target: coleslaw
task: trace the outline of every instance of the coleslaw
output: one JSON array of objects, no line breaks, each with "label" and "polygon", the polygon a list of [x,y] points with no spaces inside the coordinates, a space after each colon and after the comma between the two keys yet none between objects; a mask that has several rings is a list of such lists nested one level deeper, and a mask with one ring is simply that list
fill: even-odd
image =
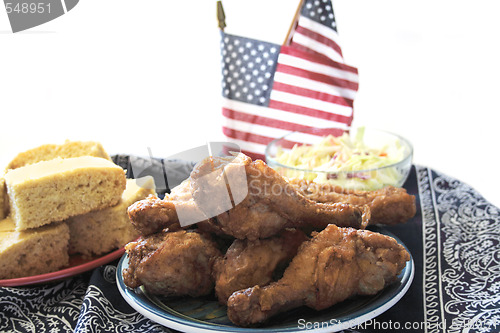
[{"label": "coleslaw", "polygon": [[300,178],[321,183],[327,182],[347,188],[365,190],[375,190],[388,185],[401,186],[401,180],[404,175],[397,168],[391,165],[402,161],[405,157],[406,150],[399,140],[375,147],[367,144],[364,139],[365,133],[364,127],[360,127],[353,136],[346,133],[338,137],[331,135],[322,138],[320,142],[310,145],[296,145],[291,149],[287,151],[280,148],[276,156],[276,162],[294,168],[281,171],[283,175],[289,178]]}]

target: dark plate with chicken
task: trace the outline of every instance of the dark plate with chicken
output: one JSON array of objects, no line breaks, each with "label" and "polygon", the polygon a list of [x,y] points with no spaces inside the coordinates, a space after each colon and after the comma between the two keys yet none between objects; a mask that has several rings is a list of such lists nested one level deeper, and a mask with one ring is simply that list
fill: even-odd
[{"label": "dark plate with chicken", "polygon": [[[402,189],[373,193],[338,193],[331,189],[320,188],[321,197],[310,196],[311,183],[306,187],[284,178],[260,160],[253,161],[242,153],[229,158],[210,157],[197,165],[188,179],[176,187],[163,199],[152,196],[129,207],[129,218],[141,235],[137,240],[126,245],[126,254],[120,261],[117,273],[119,289],[126,301],[139,312],[158,323],[182,331],[233,331],[238,332],[255,331],[290,332],[308,329],[330,332],[358,325],[392,307],[407,291],[413,278],[414,265],[409,252],[400,240],[375,224],[402,223],[414,213],[415,198]],[[403,214],[391,215],[396,205]],[[372,210],[379,218],[372,221]]]},{"label": "dark plate with chicken", "polygon": [[[411,284],[414,273],[414,265],[412,257],[406,262],[400,274],[385,288],[373,295],[364,295],[352,296],[330,307],[319,311],[304,305],[281,312],[268,319],[262,324],[249,327],[241,327],[232,322],[228,316],[228,307],[219,301],[217,292],[195,297],[187,296],[166,296],[149,292],[145,289],[144,284],[136,288],[130,288],[125,285],[122,274],[129,266],[129,258],[125,254],[118,264],[117,275],[117,282],[119,290],[124,298],[134,309],[148,318],[167,327],[181,331],[198,332],[293,332],[311,329],[315,332],[333,332],[359,325],[381,314],[393,306],[404,296]],[[371,228],[379,233],[394,238],[399,244],[403,244],[398,238],[381,228]],[[247,297],[244,292],[239,297]],[[296,234],[290,237],[300,238]],[[234,251],[238,251],[238,247],[234,247]],[[250,302],[244,298],[243,302]],[[250,291],[250,297],[254,297]]]}]

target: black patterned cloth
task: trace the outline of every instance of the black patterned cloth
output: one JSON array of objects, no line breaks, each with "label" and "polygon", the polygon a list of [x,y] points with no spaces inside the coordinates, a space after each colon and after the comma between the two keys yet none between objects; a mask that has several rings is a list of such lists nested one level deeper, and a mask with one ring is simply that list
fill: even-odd
[{"label": "black patterned cloth", "polygon": [[[349,329],[344,332],[500,332],[500,210],[486,201],[483,197],[466,184],[425,167],[414,166],[404,187],[417,198],[417,215],[407,223],[385,228],[400,238],[410,250],[415,263],[415,274],[413,282],[405,296],[394,306],[374,319]],[[57,282],[42,285],[0,288],[0,332],[44,332],[48,333],[73,332],[168,332],[173,331],[144,317],[129,306],[118,291],[115,279],[117,260],[86,273]],[[174,168],[180,180],[188,175],[193,163],[158,160],[157,169],[150,163],[147,168],[140,168],[142,175],[148,172]],[[128,170],[128,176],[132,175],[131,163],[143,163],[140,158],[130,158],[126,156],[115,156],[114,161]],[[164,193],[168,191],[168,185],[165,181]]]}]

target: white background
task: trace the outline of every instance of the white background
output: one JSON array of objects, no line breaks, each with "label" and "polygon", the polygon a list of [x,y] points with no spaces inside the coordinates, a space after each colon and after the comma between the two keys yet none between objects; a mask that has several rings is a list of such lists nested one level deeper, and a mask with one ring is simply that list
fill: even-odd
[{"label": "white background", "polygon": [[[75,8],[60,18],[24,32],[12,34],[6,12],[0,7],[0,161],[4,165],[18,152],[42,144],[81,139],[101,141],[110,153],[128,153],[146,155],[149,146],[154,155],[163,157],[203,144],[207,141],[221,139],[219,34],[215,17],[215,0],[178,1],[82,0]],[[500,57],[499,43],[500,23],[498,1],[467,1],[335,0],[333,4],[346,62],[360,69],[360,90],[355,102],[355,125],[362,125],[393,131],[408,138],[415,147],[414,161],[469,183],[494,204],[500,207],[499,180],[500,176],[498,151],[500,103],[499,99]],[[299,0],[224,0],[229,32],[278,43],[282,43]]]}]

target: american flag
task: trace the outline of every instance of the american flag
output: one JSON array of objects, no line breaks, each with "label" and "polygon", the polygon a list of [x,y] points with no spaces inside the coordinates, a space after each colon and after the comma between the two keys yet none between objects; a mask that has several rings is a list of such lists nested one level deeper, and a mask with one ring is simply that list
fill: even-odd
[{"label": "american flag", "polygon": [[300,14],[291,34],[291,39],[288,45],[280,45],[233,35],[222,32],[221,50],[222,56],[222,76],[223,114],[225,121],[222,131],[228,140],[237,144],[243,152],[254,158],[264,159],[265,148],[268,143],[292,131],[304,131],[315,128],[341,127],[346,128],[351,124],[353,117],[353,101],[358,88],[358,70],[345,64],[338,42],[338,36],[331,0],[304,0],[301,5]]}]

